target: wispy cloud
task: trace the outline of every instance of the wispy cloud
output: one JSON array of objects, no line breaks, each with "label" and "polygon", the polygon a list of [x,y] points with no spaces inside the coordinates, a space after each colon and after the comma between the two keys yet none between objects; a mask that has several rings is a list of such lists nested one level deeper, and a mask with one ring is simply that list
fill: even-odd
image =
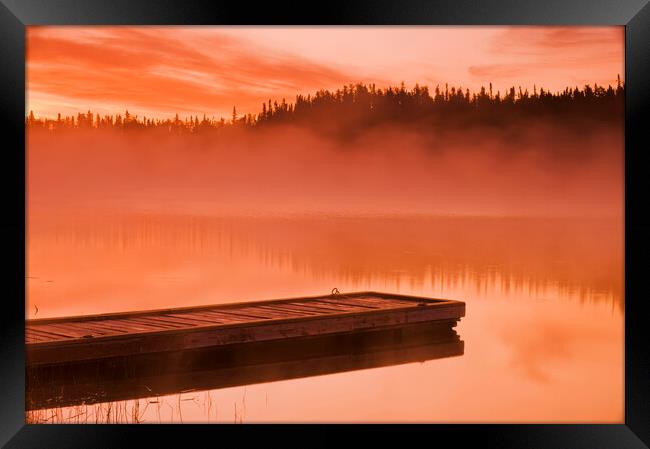
[{"label": "wispy cloud", "polygon": [[126,105],[171,112],[175,111],[200,112],[227,110],[235,105],[248,112],[259,110],[261,99],[267,96],[275,98],[286,96],[290,99],[298,92],[308,89],[313,90],[351,81],[349,76],[336,69],[297,56],[265,52],[253,45],[216,32],[197,34],[150,28],[111,28],[78,35],[65,29],[37,28],[28,30],[27,81],[30,98],[37,99],[39,93],[55,94],[91,104],[109,99]]},{"label": "wispy cloud", "polygon": [[475,78],[499,81],[516,81],[515,78],[530,78],[536,76],[540,79],[562,75],[567,83],[612,83],[619,73],[622,77],[624,50],[624,31],[622,27],[510,27],[497,34],[490,40],[488,48],[494,58],[494,62],[470,65],[468,69],[469,75]]}]

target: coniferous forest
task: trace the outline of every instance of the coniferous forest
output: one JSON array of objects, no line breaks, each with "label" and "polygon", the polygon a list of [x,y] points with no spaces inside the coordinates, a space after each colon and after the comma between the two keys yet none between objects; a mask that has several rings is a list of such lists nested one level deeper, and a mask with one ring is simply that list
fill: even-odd
[{"label": "coniferous forest", "polygon": [[260,113],[240,115],[234,105],[230,118],[216,118],[207,114],[165,119],[134,115],[129,113],[101,116],[90,111],[72,116],[58,116],[54,119],[36,117],[32,111],[26,118],[26,126],[31,129],[42,129],[53,131],[72,129],[151,130],[178,134],[221,134],[237,129],[251,130],[280,124],[296,126],[335,136],[350,136],[374,127],[392,125],[439,130],[451,127],[479,125],[492,126],[510,125],[532,120],[607,122],[623,120],[624,114],[624,85],[619,78],[616,86],[585,85],[581,88],[566,88],[558,93],[534,86],[532,92],[513,87],[504,92],[494,91],[491,84],[474,93],[460,87],[438,86],[432,91],[426,86],[415,85],[410,91],[403,83],[398,87],[376,88],[375,84],[367,85],[363,84],[349,85],[335,91],[321,90],[312,95],[297,95],[293,103],[272,101],[261,104]]}]

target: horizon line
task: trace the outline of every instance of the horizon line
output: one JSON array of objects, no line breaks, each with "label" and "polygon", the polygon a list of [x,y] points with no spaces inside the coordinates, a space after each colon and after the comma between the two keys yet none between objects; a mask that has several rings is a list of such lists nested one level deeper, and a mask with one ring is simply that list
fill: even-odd
[{"label": "horizon line", "polygon": [[[296,105],[298,98],[312,98],[317,94],[321,92],[337,93],[342,92],[347,88],[355,88],[359,86],[376,89],[377,92],[399,91],[403,89],[407,92],[414,92],[416,88],[426,89],[430,96],[435,99],[430,90],[432,85],[426,84],[414,83],[411,89],[406,88],[405,82],[403,81],[396,85],[390,84],[383,88],[375,88],[376,83],[361,83],[363,82],[344,84],[335,90],[331,90],[323,88],[306,95],[296,94],[294,102],[287,102],[287,105]],[[488,82],[488,86],[482,85],[479,89],[473,90],[468,88],[464,88],[460,85],[456,86],[445,83],[445,97],[450,90],[457,92],[466,92],[473,96],[477,95],[484,91],[489,93],[489,99],[501,98],[501,89],[497,90],[495,95],[493,95],[492,88],[492,82]],[[586,86],[592,88],[592,85],[588,84],[571,86],[566,85],[564,89],[552,91],[541,86],[533,85],[534,93],[528,98],[536,98],[542,93],[550,93],[551,96],[557,96],[568,91],[576,91],[583,92]],[[45,114],[39,114],[36,120],[47,119],[56,119],[60,114],[62,118],[73,118],[81,114],[85,115],[88,112],[92,112],[92,106],[87,109],[78,109],[75,115],[70,115],[62,116],[59,112],[57,115]],[[210,114],[204,111],[200,112],[189,113],[183,116],[185,118],[192,118],[202,115],[206,118]],[[504,90],[504,94],[509,91],[516,89],[524,93],[529,93],[528,87],[524,88],[513,85]],[[625,82],[618,73],[616,89],[621,88],[625,89]],[[159,115],[153,118],[164,121],[173,119],[182,116],[177,112],[162,120]],[[116,111],[109,114],[105,114],[100,117],[118,117],[123,113]],[[605,85],[594,83],[593,87],[596,88],[600,87],[605,89],[614,88],[611,84]],[[258,117],[263,112],[259,110],[255,113],[241,114],[242,117],[247,116]],[[34,111],[27,107],[29,102],[27,100],[25,111],[25,119]],[[229,120],[222,115],[217,118],[212,113],[211,120]],[[437,83],[433,91],[441,88],[441,84]],[[233,105],[233,112],[237,109],[237,105]],[[262,105],[266,106],[267,102],[263,100]],[[283,97],[281,102],[286,102],[286,98]],[[128,113],[128,108],[125,108],[125,112]],[[142,117],[147,117],[143,113]],[[139,114],[134,115],[136,118]],[[270,97],[268,102],[271,102]]]}]

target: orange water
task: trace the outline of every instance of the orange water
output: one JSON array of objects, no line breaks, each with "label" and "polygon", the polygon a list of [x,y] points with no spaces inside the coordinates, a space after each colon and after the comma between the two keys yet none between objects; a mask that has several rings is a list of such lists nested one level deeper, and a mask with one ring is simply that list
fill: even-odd
[{"label": "orange water", "polygon": [[[467,314],[456,328],[465,343],[465,355],[453,358],[201,392],[177,394],[165,398],[139,400],[144,422],[304,422],[365,422],[374,421],[463,422],[623,422],[623,348],[624,312],[622,292],[623,252],[622,222],[605,219],[462,218],[365,216],[233,217],[146,214],[103,215],[67,211],[45,216],[30,214],[27,250],[27,318],[233,302],[329,293],[335,286],[342,292],[371,290],[463,300],[467,305]],[[75,416],[73,407],[64,413]]]}]

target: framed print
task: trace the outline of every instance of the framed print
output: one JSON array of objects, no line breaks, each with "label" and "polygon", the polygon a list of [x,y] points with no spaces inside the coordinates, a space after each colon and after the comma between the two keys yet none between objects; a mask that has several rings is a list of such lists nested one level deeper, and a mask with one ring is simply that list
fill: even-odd
[{"label": "framed print", "polygon": [[[428,424],[416,428],[463,442],[476,437],[497,447],[644,448],[650,442],[646,315],[642,286],[647,258],[647,90],[649,5],[643,1],[546,3],[481,2],[329,3],[310,13],[294,5],[273,4],[258,8],[202,2],[1,1],[2,111],[8,143],[4,176],[8,298],[4,306],[2,443],[10,447],[124,447],[141,437],[170,443],[172,423],[180,442],[214,435],[215,424]],[[379,439],[393,426],[373,426]],[[284,427],[256,426],[256,433]]]}]

